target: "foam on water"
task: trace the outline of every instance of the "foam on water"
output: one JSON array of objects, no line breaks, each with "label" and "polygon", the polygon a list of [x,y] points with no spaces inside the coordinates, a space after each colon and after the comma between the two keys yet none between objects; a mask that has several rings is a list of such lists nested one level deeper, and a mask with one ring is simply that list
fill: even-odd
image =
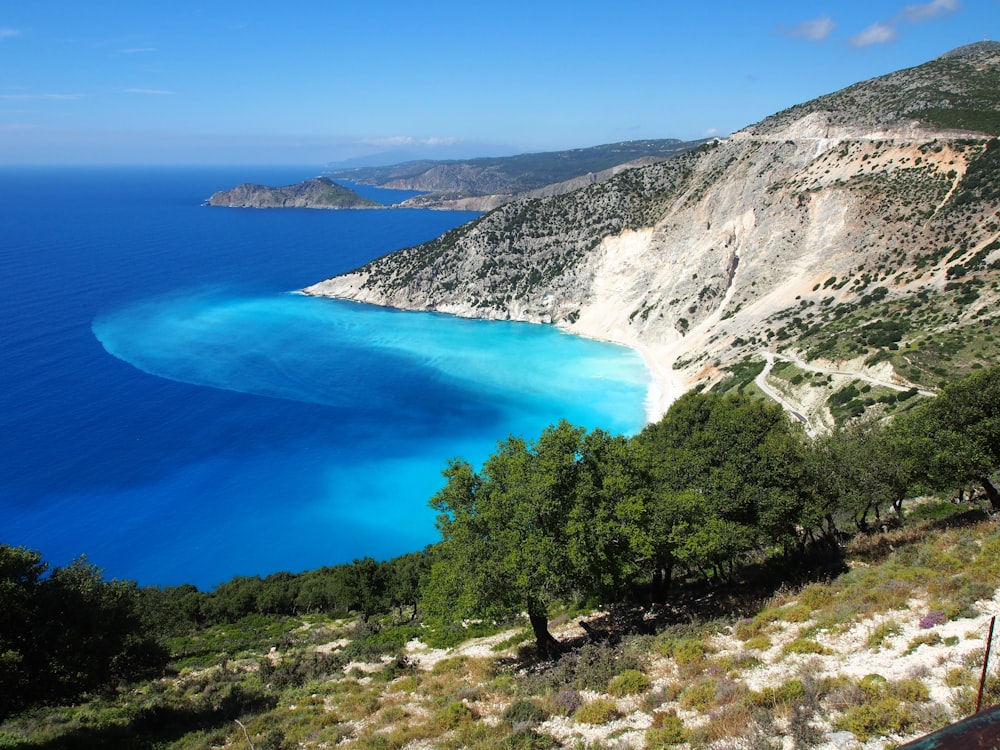
[{"label": "foam on water", "polygon": [[621,431],[633,430],[642,423],[641,397],[650,379],[638,355],[631,357],[619,347],[569,336],[550,328],[523,324],[491,322],[409,312],[291,294],[249,297],[214,291],[154,298],[96,318],[92,328],[107,352],[146,372],[180,382],[334,407],[362,406],[370,410],[440,410],[443,397],[454,410],[477,406],[484,411],[501,404],[506,410],[536,415],[577,415],[583,424]]},{"label": "foam on water", "polygon": [[[581,425],[631,433],[643,424],[643,396],[650,378],[639,356],[628,349],[564,334],[550,327],[463,319],[290,294],[246,296],[215,289],[152,298],[97,317],[92,330],[107,352],[145,372],[179,382],[315,405],[324,419],[344,427],[269,448],[265,437],[237,459],[219,456],[193,463],[141,490],[144,510],[122,525],[122,534],[98,552],[123,564],[141,579],[164,581],[178,577],[205,586],[220,582],[197,572],[226,568],[247,572],[279,569],[294,537],[296,567],[313,567],[369,554],[385,557],[417,549],[434,540],[433,514],[426,503],[442,484],[441,471],[460,444],[463,457],[478,464],[510,433],[531,438],[562,417]],[[162,538],[180,538],[198,565],[163,564],[170,556]],[[197,515],[171,513],[174,497],[200,492],[205,500]],[[123,507],[135,501],[133,489],[119,498]],[[277,548],[246,541],[278,538]],[[84,508],[88,499],[76,496],[69,505]]]}]

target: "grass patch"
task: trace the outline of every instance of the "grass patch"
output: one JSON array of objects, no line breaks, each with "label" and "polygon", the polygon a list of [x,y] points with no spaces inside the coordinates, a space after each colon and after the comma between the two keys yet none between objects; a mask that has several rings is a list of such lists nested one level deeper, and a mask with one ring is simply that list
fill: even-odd
[{"label": "grass patch", "polygon": [[782,655],[799,654],[804,654],[823,655],[831,653],[826,647],[814,640],[809,638],[799,637],[785,645],[782,649]]},{"label": "grass patch", "polygon": [[902,628],[901,624],[894,620],[887,620],[871,630],[866,640],[866,644],[868,648],[874,651],[880,650],[887,640],[902,633]]}]

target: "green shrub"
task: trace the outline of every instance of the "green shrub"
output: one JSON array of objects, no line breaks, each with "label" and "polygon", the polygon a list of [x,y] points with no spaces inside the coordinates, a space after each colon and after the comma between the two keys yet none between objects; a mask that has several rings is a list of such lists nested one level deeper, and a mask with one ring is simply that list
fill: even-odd
[{"label": "green shrub", "polygon": [[461,701],[452,701],[434,713],[432,717],[432,724],[435,730],[439,732],[445,732],[455,730],[464,723],[469,722],[477,718],[476,714],[471,708]]},{"label": "green shrub", "polygon": [[[951,701],[957,717],[965,717],[970,715],[975,711],[978,691],[978,677],[972,677],[967,686],[962,687],[956,692]],[[986,679],[982,700],[982,706],[989,706],[1000,705],[1000,676],[991,675]]]},{"label": "green shrub", "polygon": [[813,610],[821,608],[828,604],[833,600],[834,596],[833,590],[828,584],[811,584],[802,589],[798,597],[798,604]]},{"label": "green shrub", "polygon": [[748,639],[744,642],[744,646],[746,649],[763,651],[771,648],[772,644],[771,639],[765,635],[759,635]]},{"label": "green shrub", "polygon": [[942,636],[936,632],[931,632],[916,637],[910,641],[905,652],[906,655],[912,654],[922,645],[928,645],[933,646],[942,643]]},{"label": "green shrub", "polygon": [[548,717],[548,712],[543,708],[537,704],[529,700],[522,699],[514,702],[504,711],[501,718],[506,723],[513,727],[520,724],[533,725],[545,721]]},{"label": "green shrub", "polygon": [[681,720],[674,711],[669,712],[654,712],[652,726],[645,734],[645,750],[658,750],[662,748],[671,747],[686,742],[688,738],[687,733]]},{"label": "green shrub", "polygon": [[735,638],[741,641],[747,641],[762,634],[764,630],[769,623],[764,622],[762,618],[746,618],[738,621],[733,627],[732,633]]},{"label": "green shrub", "polygon": [[867,641],[868,649],[879,650],[888,638],[901,634],[902,630],[901,624],[894,620],[888,620],[875,627],[869,634]]},{"label": "green shrub", "polygon": [[804,622],[810,619],[812,608],[800,603],[783,608],[780,610],[782,618],[785,622],[794,623]]},{"label": "green shrub", "polygon": [[877,674],[868,674],[858,682],[858,686],[868,698],[873,699],[885,696],[889,691],[889,682],[884,676]]},{"label": "green shrub", "polygon": [[451,648],[469,639],[489,636],[501,631],[503,626],[491,623],[473,623],[466,626],[454,625],[449,627],[418,630],[417,636],[427,645],[432,648]]},{"label": "green shrub", "polygon": [[922,520],[935,520],[948,517],[955,514],[962,512],[968,508],[948,502],[938,501],[936,502],[928,502],[913,505],[905,514],[906,520],[911,522]]},{"label": "green shrub", "polygon": [[604,724],[615,718],[618,714],[616,704],[608,699],[598,698],[580,706],[575,712],[573,716],[577,722],[595,725]]},{"label": "green shrub", "polygon": [[531,729],[521,729],[511,734],[505,738],[502,744],[503,750],[546,750],[557,746],[557,741],[552,737],[548,735],[539,733]]},{"label": "green shrub", "polygon": [[916,723],[912,712],[899,700],[890,695],[850,707],[834,721],[834,729],[851,732],[860,742],[867,742],[870,738],[894,734],[905,734]]},{"label": "green shrub", "polygon": [[651,686],[651,682],[650,678],[639,670],[628,669],[610,680],[608,687],[608,692],[612,695],[617,696],[634,695],[643,693],[649,690]]},{"label": "green shrub", "polygon": [[972,685],[974,680],[974,676],[971,670],[961,667],[955,667],[948,670],[945,675],[944,680],[945,685],[952,688]]},{"label": "green shrub", "polygon": [[385,682],[390,682],[413,671],[414,667],[405,654],[401,653],[384,665],[384,666],[377,675],[378,679]]},{"label": "green shrub", "polygon": [[782,650],[783,654],[816,654],[821,655],[829,653],[829,650],[814,640],[800,637],[786,644]]},{"label": "green shrub", "polygon": [[712,660],[714,666],[725,672],[728,677],[734,678],[744,671],[760,666],[761,660],[754,654],[750,651],[740,651],[731,654],[727,654],[716,658]]},{"label": "green shrub", "polygon": [[690,685],[682,691],[678,697],[679,704],[683,708],[703,712],[715,704],[716,684],[712,678],[703,678]]},{"label": "green shrub", "polygon": [[376,631],[366,630],[344,647],[341,654],[346,660],[369,660],[381,655],[400,651],[408,641],[423,634],[421,628],[414,626],[402,626],[398,627],[389,627]]},{"label": "green shrub", "polygon": [[495,644],[491,647],[491,651],[498,652],[503,652],[510,648],[521,645],[533,640],[533,635],[531,631],[527,629],[523,629],[516,632],[508,638]]},{"label": "green shrub", "polygon": [[604,643],[588,643],[578,650],[564,655],[550,668],[537,674],[527,675],[522,681],[522,687],[527,694],[540,694],[552,691],[589,689],[598,692],[606,690],[609,682],[613,677],[629,669],[638,669],[640,665],[636,656],[619,647]]},{"label": "green shrub", "polygon": [[890,685],[890,689],[893,695],[904,701],[915,703],[922,703],[930,700],[930,693],[928,688],[924,682],[917,678],[913,677],[904,678]]},{"label": "green shrub", "polygon": [[806,688],[801,679],[793,678],[778,686],[766,687],[760,691],[750,693],[749,701],[752,705],[770,709],[776,713],[783,714],[787,713],[791,706],[803,700],[806,695]]},{"label": "green shrub", "polygon": [[703,643],[700,639],[690,638],[680,638],[666,641],[663,646],[663,650],[664,654],[670,656],[678,666],[685,666],[699,663],[705,658],[706,650]]}]

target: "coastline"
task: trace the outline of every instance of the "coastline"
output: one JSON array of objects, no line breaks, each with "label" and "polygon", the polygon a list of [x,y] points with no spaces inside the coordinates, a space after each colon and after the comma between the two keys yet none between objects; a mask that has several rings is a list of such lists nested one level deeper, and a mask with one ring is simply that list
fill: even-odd
[{"label": "coastline", "polygon": [[639,341],[632,337],[627,340],[623,337],[614,337],[609,331],[602,335],[575,327],[556,324],[556,328],[570,334],[629,348],[638,353],[650,375],[650,382],[645,400],[646,423],[651,424],[659,421],[669,409],[672,404],[688,390],[683,379],[677,375],[673,367],[676,357],[675,346],[658,346]]},{"label": "coastline", "polygon": [[[676,374],[672,366],[678,357],[677,342],[657,345],[639,341],[634,334],[615,336],[612,330],[594,330],[584,322],[579,320],[573,324],[555,323],[521,318],[518,322],[552,326],[558,330],[571,335],[621,346],[631,349],[639,355],[650,377],[644,404],[646,424],[654,423],[660,420],[674,402],[688,390],[685,380]],[[343,300],[393,309],[421,312],[431,311],[441,314],[487,321],[492,318],[468,314],[461,309],[440,310],[414,309],[368,299],[360,299],[355,285],[338,285],[335,280],[343,277],[333,277],[326,280],[294,291],[293,293],[309,296]]]},{"label": "coastline", "polygon": [[646,406],[647,423],[656,423],[666,414],[672,404],[677,400],[688,390],[685,386],[683,380],[676,375],[673,366],[675,358],[665,353],[655,356],[651,347],[637,344],[625,344],[638,352],[652,375],[651,385],[647,395]]}]

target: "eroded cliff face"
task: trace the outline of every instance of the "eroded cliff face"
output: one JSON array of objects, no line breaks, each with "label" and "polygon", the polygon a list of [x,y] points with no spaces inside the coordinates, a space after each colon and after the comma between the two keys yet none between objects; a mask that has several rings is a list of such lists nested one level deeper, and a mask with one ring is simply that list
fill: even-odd
[{"label": "eroded cliff face", "polygon": [[[581,334],[637,346],[674,391],[719,379],[722,369],[755,352],[794,345],[804,352],[816,346],[817,328],[878,304],[880,316],[911,315],[934,294],[936,304],[952,294],[956,301],[920,331],[956,330],[990,322],[996,298],[995,278],[1000,267],[1000,188],[996,186],[997,142],[982,133],[935,128],[915,120],[857,121],[812,107],[792,117],[787,113],[669,161],[634,169],[569,194],[514,201],[430,243],[391,254],[355,271],[311,286],[305,292],[409,309],[556,324]],[[868,354],[865,344],[841,351],[826,342],[817,351],[831,359]],[[986,58],[995,71],[1000,60],[996,54]],[[859,316],[856,328],[867,330],[868,320]],[[993,293],[970,294],[972,287]]]},{"label": "eroded cliff face", "polygon": [[[747,347],[765,344],[778,326],[771,322],[780,312],[829,299],[826,305],[857,297],[883,284],[899,294],[914,285],[942,287],[946,270],[939,266],[917,277],[908,273],[918,252],[932,252],[948,227],[965,227],[969,256],[998,239],[995,210],[991,230],[988,205],[965,216],[948,206],[971,160],[982,153],[984,144],[948,139],[929,131],[849,133],[816,122],[822,116],[811,114],[771,137],[737,134],[693,156],[632,172],[641,173],[544,202],[518,200],[430,244],[392,254],[355,272],[310,286],[306,292],[410,309],[432,310],[467,316],[555,323],[586,335],[669,350],[671,365],[691,379],[706,377],[705,366],[730,361]],[[848,286],[824,281],[854,279]]]}]

